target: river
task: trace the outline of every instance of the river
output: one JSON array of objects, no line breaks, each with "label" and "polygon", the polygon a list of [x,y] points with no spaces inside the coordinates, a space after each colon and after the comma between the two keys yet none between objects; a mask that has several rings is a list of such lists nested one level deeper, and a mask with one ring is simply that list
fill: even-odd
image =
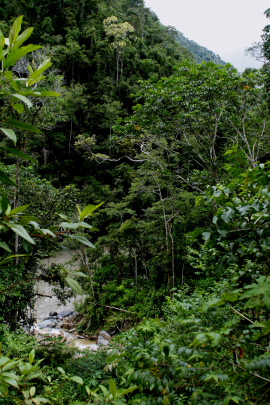
[{"label": "river", "polygon": [[[71,333],[59,328],[39,328],[38,324],[45,319],[49,317],[49,313],[53,312],[60,313],[66,310],[71,311],[75,311],[75,304],[81,302],[84,297],[80,296],[70,298],[66,304],[63,304],[55,295],[53,291],[54,286],[44,281],[39,281],[36,286],[36,292],[38,295],[35,306],[33,315],[37,321],[35,328],[35,333],[52,336],[53,335],[64,335],[66,340],[70,346],[74,346],[81,350],[88,348],[92,350],[97,350],[96,341],[92,341],[88,339],[79,337],[76,333]],[[63,252],[54,257],[42,260],[42,264],[48,267],[52,264],[61,264],[70,267],[69,261],[73,258],[72,253]]]}]

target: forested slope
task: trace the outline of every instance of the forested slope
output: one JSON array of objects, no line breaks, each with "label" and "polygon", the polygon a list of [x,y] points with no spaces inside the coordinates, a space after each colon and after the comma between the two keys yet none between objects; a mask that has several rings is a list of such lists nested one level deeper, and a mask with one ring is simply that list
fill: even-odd
[{"label": "forested slope", "polygon": [[[1,242],[0,317],[4,356],[0,360],[0,403],[40,404],[49,400],[56,405],[97,403],[154,405],[152,404],[211,405],[269,403],[269,248],[270,242],[269,219],[269,67],[267,63],[262,70],[248,70],[241,74],[230,65],[217,64],[213,61],[198,63],[193,53],[175,40],[176,31],[162,25],[140,0],[72,1],[15,1],[1,6],[1,80],[1,146]],[[78,311],[82,315],[76,329],[85,335],[103,327],[114,335],[123,332],[115,340],[118,344],[105,365],[104,354],[74,359],[65,347],[37,348],[37,359],[45,358],[43,367],[35,363],[34,352],[26,353],[37,344],[29,338],[9,333],[8,328],[16,330],[20,321],[27,323],[26,307],[34,301],[33,284],[39,279],[69,287],[75,292],[87,295]],[[39,259],[63,248],[78,252],[76,268],[70,270],[58,265],[43,270]],[[263,48],[267,61],[269,57],[269,26],[264,29]],[[10,31],[10,19],[23,14],[24,18],[16,19]]]}]

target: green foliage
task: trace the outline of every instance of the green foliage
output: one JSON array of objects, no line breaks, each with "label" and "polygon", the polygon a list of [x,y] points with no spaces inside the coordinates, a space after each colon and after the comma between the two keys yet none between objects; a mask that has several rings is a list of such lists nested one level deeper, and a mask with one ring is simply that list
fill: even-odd
[{"label": "green foliage", "polygon": [[235,176],[227,183],[218,185],[208,189],[207,195],[203,199],[199,199],[198,202],[214,203],[219,207],[216,212],[213,218],[213,225],[212,229],[204,230],[204,232],[195,230],[189,237],[201,235],[205,242],[206,250],[214,248],[216,252],[217,262],[219,270],[226,268],[229,264],[237,263],[239,273],[248,277],[248,273],[262,274],[268,273],[269,267],[268,247],[269,245],[269,230],[268,226],[269,216],[269,192],[268,188],[269,180],[269,163],[261,164],[243,173],[239,172],[235,174],[235,169],[230,165],[227,166],[228,173],[232,172]]}]

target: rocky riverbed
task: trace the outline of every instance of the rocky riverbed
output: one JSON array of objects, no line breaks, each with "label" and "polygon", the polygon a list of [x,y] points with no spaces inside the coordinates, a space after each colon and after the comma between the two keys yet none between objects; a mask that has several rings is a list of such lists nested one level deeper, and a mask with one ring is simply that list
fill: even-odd
[{"label": "rocky riverbed", "polygon": [[[73,297],[65,304],[59,301],[53,291],[53,286],[43,281],[42,282],[37,283],[36,290],[38,297],[35,308],[34,315],[37,321],[33,327],[32,331],[40,341],[46,344],[46,339],[53,337],[60,337],[70,346],[76,347],[80,350],[88,349],[89,350],[97,351],[100,346],[105,346],[109,345],[111,337],[106,331],[101,331],[96,340],[91,340],[84,336],[76,333],[76,314],[75,305],[83,299],[81,296]],[[70,254],[64,252],[54,257],[46,259],[42,261],[45,266],[49,266],[54,263],[57,264],[62,264],[66,266],[70,266],[69,262],[72,258],[72,253]]]}]

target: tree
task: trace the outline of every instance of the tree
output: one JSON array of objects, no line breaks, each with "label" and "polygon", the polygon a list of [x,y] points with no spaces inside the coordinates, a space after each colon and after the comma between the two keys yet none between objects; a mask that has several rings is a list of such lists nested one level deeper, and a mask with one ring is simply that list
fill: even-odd
[{"label": "tree", "polygon": [[[113,38],[113,43],[112,41],[111,46],[116,52],[116,88],[118,87],[119,81],[119,71],[123,69],[123,57],[124,53],[127,48],[130,41],[130,34],[134,32],[135,30],[133,26],[127,22],[122,23],[118,23],[118,20],[116,16],[111,16],[104,20],[103,23],[106,35]],[[120,60],[122,56],[122,61]],[[119,67],[121,63],[121,68]]]},{"label": "tree", "polygon": [[[62,243],[64,237],[70,238],[93,248],[93,245],[84,235],[76,234],[77,229],[90,229],[94,228],[83,220],[94,213],[97,206],[91,205],[82,210],[78,207],[78,220],[74,223],[65,215],[60,216],[62,220],[58,225],[53,225],[46,229],[41,226],[38,219],[32,215],[24,215],[30,204],[19,205],[21,189],[12,178],[11,179],[3,169],[0,174],[0,179],[4,184],[15,187],[15,195],[12,207],[4,191],[1,197],[1,215],[0,219],[1,229],[1,239],[0,243],[1,257],[0,265],[7,271],[3,271],[1,295],[6,294],[10,290],[25,283],[32,284],[33,280],[39,277],[33,273],[33,264],[26,262],[31,252],[33,256],[32,248],[37,246],[35,238],[46,239],[52,238]],[[10,68],[25,55],[39,48],[39,46],[30,45],[22,46],[32,33],[33,28],[29,28],[21,33],[22,16],[14,21],[10,33],[9,38],[5,38],[0,31],[0,54],[1,62],[0,81],[2,89],[0,95],[4,101],[2,105],[1,125],[0,129],[9,142],[21,144],[12,127],[18,130],[42,133],[39,129],[28,123],[12,118],[12,110],[19,114],[23,114],[26,107],[31,108],[33,104],[31,98],[59,96],[59,94],[52,91],[39,91],[35,87],[41,80],[45,78],[44,73],[51,65],[50,59],[45,60],[34,71],[29,64],[29,76],[25,78],[18,78]],[[52,278],[66,281],[71,288],[78,293],[82,291],[78,283],[69,271],[64,270],[59,274],[51,274]],[[21,150],[4,145],[1,149],[2,153],[23,160],[35,162],[33,158]],[[21,280],[5,277],[9,267],[12,274],[17,267],[21,275]],[[19,311],[27,307],[24,300]],[[18,306],[13,309],[14,320]],[[16,316],[21,317],[21,311]],[[11,264],[15,259],[15,265]],[[82,272],[76,274],[81,276]]]}]

